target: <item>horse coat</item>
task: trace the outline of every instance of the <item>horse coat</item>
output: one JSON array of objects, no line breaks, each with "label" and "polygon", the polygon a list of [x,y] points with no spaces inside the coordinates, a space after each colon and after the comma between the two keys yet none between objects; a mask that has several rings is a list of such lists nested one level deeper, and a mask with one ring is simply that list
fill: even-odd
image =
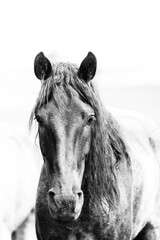
[{"label": "horse coat", "polygon": [[41,89],[31,116],[30,125],[35,117],[38,123],[38,131],[41,151],[44,161],[38,187],[36,205],[36,230],[38,240],[51,240],[55,239],[82,240],[120,240],[141,239],[146,240],[153,239],[157,240],[160,239],[160,165],[160,128],[156,124],[140,115],[130,112],[124,111],[106,110],[101,102],[97,93],[91,81],[95,74],[97,64],[96,57],[90,51],[79,67],[69,63],[63,63],[51,64],[49,60],[41,52],[36,56],[34,68],[36,76],[41,80]]}]

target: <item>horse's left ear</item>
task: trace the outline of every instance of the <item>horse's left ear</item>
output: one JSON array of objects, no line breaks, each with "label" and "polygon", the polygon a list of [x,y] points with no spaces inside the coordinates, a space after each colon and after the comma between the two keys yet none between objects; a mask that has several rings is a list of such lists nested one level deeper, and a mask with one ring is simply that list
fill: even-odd
[{"label": "horse's left ear", "polygon": [[95,56],[92,52],[89,52],[85,59],[82,62],[79,68],[78,72],[78,76],[79,78],[84,80],[87,83],[93,78],[96,72],[97,64],[97,60]]},{"label": "horse's left ear", "polygon": [[52,71],[52,66],[50,62],[45,56],[43,53],[44,52],[40,52],[35,58],[34,63],[34,71],[37,78],[41,80],[45,80],[51,75]]}]

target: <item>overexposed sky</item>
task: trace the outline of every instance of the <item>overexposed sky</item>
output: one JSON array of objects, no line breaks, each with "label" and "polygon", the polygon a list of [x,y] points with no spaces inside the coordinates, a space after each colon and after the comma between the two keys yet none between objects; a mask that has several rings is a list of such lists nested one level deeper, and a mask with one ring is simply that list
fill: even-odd
[{"label": "overexposed sky", "polygon": [[1,55],[0,60],[1,71],[9,71],[13,70],[19,72],[24,70],[31,71],[35,55],[40,51],[44,51],[48,57],[52,57],[53,60],[70,61],[78,63],[84,58],[88,51],[93,51],[97,56],[100,69],[104,69],[109,72],[142,71],[149,70],[157,73],[160,72],[160,0],[136,0],[132,1],[128,0],[115,0],[111,1],[91,0],[84,0],[78,1],[74,0],[48,0],[44,1],[38,0],[2,0],[0,3],[0,28],[1,32],[0,45],[0,51]]},{"label": "overexposed sky", "polygon": [[[108,86],[114,87],[119,86],[137,86],[160,85],[160,0],[154,0],[74,0],[0,0],[0,7],[0,99],[1,105],[0,109],[3,120],[9,119],[11,122],[13,118],[18,123],[22,122],[22,116],[27,123],[29,114],[33,106],[40,87],[40,83],[33,74],[33,64],[35,55],[42,50],[51,61],[68,61],[79,64],[90,50],[97,56],[98,64],[98,71],[96,80],[100,87],[101,93],[105,98]],[[118,104],[119,102],[118,97],[114,95],[112,99]],[[132,108],[132,104],[124,99],[123,106],[127,101],[129,107]],[[135,105],[139,107],[139,102],[135,102],[136,97],[133,95]],[[159,109],[159,99],[157,105]],[[108,95],[106,99],[108,101]]]}]

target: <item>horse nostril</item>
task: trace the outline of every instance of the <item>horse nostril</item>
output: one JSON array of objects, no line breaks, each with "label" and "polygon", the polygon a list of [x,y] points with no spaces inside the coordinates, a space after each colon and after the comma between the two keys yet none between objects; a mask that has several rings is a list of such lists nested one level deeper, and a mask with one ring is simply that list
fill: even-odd
[{"label": "horse nostril", "polygon": [[48,192],[49,200],[52,204],[54,201],[55,193],[51,188]]},{"label": "horse nostril", "polygon": [[77,193],[78,199],[79,202],[83,201],[83,191],[82,190]]}]

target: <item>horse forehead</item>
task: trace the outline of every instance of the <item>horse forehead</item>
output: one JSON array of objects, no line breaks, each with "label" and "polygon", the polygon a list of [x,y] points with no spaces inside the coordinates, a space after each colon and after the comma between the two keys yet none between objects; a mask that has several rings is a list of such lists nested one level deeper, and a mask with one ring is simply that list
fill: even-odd
[{"label": "horse forehead", "polygon": [[82,101],[79,97],[75,96],[68,100],[68,98],[64,99],[63,100],[62,104],[58,105],[60,106],[58,108],[57,105],[53,103],[50,112],[50,117],[55,124],[63,124],[64,126],[69,125],[71,125],[75,123],[79,123],[77,121],[81,120],[88,114],[93,112],[93,109],[87,104]]}]

